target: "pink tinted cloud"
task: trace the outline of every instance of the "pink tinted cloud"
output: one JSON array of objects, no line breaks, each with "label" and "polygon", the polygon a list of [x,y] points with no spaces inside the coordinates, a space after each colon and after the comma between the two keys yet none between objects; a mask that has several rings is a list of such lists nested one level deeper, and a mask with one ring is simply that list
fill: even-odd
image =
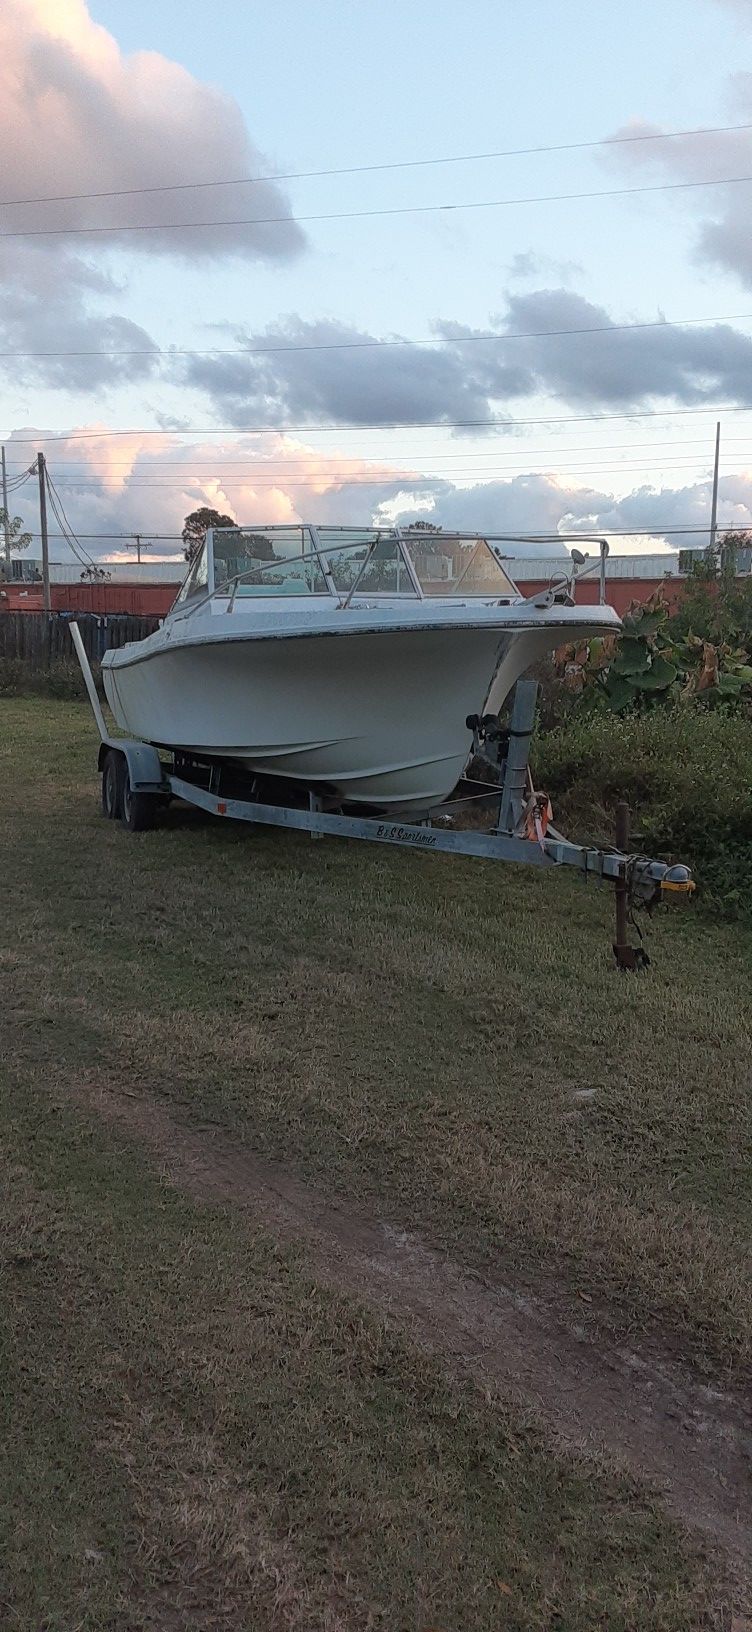
[{"label": "pink tinted cloud", "polygon": [[[59,194],[149,187],[264,173],[270,166],[252,143],[238,104],[218,88],[200,81],[178,63],[156,52],[122,53],[114,37],[93,21],[83,0],[4,0],[0,9],[0,141],[2,145],[5,196],[21,199]],[[190,254],[192,259],[234,255],[272,260],[291,256],[303,247],[302,230],[287,218],[274,226],[241,229],[220,225],[211,231],[188,231],[190,222],[209,219],[221,222],[240,215],[290,216],[285,194],[272,182],[256,186],[145,194],[139,196],[16,206],[5,214],[6,230],[172,221],[185,225],[186,231],[136,233],[82,241],[88,247],[124,242],[133,253]]]}]

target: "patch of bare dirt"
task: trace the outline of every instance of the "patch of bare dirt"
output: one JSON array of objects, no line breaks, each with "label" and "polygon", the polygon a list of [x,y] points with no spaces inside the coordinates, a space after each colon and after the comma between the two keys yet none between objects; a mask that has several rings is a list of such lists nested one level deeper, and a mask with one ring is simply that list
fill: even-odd
[{"label": "patch of bare dirt", "polygon": [[470,1271],[417,1238],[335,1202],[237,1145],[213,1127],[186,1128],[164,1106],[148,1098],[98,1088],[86,1098],[105,1118],[142,1141],[158,1158],[168,1180],[202,1202],[227,1204],[244,1209],[282,1241],[304,1246],[318,1278],[401,1323],[418,1342],[447,1359],[454,1369],[482,1385],[499,1385],[514,1402],[542,1413],[563,1443],[581,1452],[606,1458],[656,1486],[677,1518],[726,1554],[738,1579],[748,1582],[752,1550],[752,1404],[692,1376],[666,1353],[642,1352],[598,1338],[565,1316],[559,1300],[527,1290],[523,1292]]}]

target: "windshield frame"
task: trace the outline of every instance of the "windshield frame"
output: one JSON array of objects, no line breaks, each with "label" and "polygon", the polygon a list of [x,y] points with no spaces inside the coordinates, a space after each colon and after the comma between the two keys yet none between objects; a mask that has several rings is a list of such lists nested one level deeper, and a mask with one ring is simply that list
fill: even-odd
[{"label": "windshield frame", "polygon": [[[216,596],[227,597],[232,611],[244,579],[251,574],[260,574],[283,563],[315,560],[322,574],[327,589],[302,589],[301,598],[319,597],[326,593],[342,608],[351,604],[354,596],[361,594],[368,599],[462,599],[506,602],[521,598],[521,593],[502,565],[508,557],[502,556],[497,544],[514,541],[509,536],[452,531],[421,534],[395,524],[380,527],[373,525],[362,528],[334,526],[323,529],[308,523],[279,523],[264,527],[209,529],[196,559],[190,566],[172,609],[184,617]],[[256,560],[247,570],[220,581],[216,581],[214,543],[216,534],[259,531],[282,538],[296,535],[304,546],[292,555],[276,557],[271,561]],[[453,547],[464,542],[475,545],[457,580],[446,579],[446,587],[435,593],[423,586],[410,546],[420,543],[421,539],[442,541]],[[403,590],[367,588],[359,592],[359,582],[377,546],[391,542],[404,563],[409,588]],[[457,592],[481,545],[487,551],[498,573],[499,588]],[[329,557],[361,545],[365,550],[363,564],[354,584],[345,590],[337,586]],[[187,594],[187,588],[202,557],[206,558],[206,587],[203,595]]]}]

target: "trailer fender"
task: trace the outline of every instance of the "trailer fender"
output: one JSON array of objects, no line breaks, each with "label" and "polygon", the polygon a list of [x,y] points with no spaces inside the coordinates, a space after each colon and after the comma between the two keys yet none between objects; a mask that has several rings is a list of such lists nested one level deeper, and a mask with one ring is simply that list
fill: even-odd
[{"label": "trailer fender", "polygon": [[103,738],[100,744],[98,758],[98,767],[101,773],[108,753],[112,751],[121,754],[127,765],[130,787],[135,792],[163,793],[168,791],[162,766],[157,749],[150,744],[138,740],[123,738]]}]

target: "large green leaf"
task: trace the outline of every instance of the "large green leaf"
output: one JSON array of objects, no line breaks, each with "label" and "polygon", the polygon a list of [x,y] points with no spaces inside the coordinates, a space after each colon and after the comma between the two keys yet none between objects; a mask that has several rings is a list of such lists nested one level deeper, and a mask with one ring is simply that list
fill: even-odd
[{"label": "large green leaf", "polygon": [[744,685],[744,680],[737,674],[725,673],[719,677],[718,684],[718,690],[725,695],[739,695]]},{"label": "large green leaf", "polygon": [[610,706],[614,711],[619,712],[633,703],[637,695],[635,687],[626,677],[615,673],[612,668],[609,672],[605,685]]},{"label": "large green leaf", "polygon": [[676,665],[667,661],[664,657],[657,655],[647,673],[639,676],[638,685],[640,689],[652,691],[665,689],[676,680],[678,673]]},{"label": "large green leaf", "polygon": [[606,648],[606,639],[603,637],[595,637],[589,642],[588,665],[592,671],[597,671],[603,668],[608,662],[608,658]]},{"label": "large green leaf", "polygon": [[620,640],[618,652],[611,666],[611,671],[623,676],[636,677],[649,669],[650,665],[650,653],[644,641],[631,636],[625,636]]},{"label": "large green leaf", "polygon": [[655,634],[666,620],[666,611],[654,611],[643,611],[636,614],[629,620],[629,632],[633,632],[644,638]]}]

